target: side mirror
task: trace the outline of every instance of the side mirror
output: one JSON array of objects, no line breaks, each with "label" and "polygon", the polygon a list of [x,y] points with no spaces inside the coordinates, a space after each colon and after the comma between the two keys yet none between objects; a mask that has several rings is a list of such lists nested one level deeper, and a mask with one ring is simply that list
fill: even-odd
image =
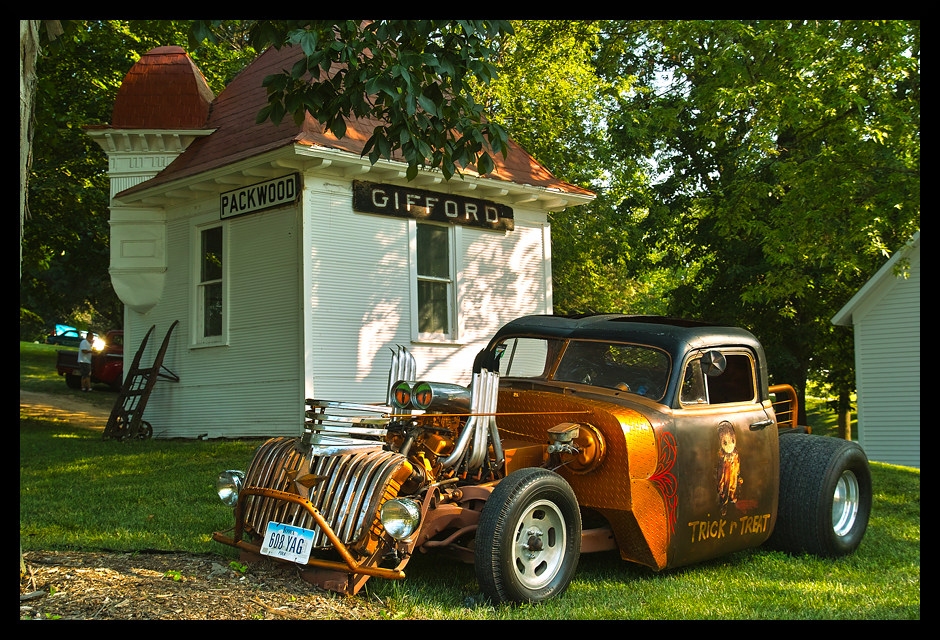
[{"label": "side mirror", "polygon": [[725,371],[726,365],[726,359],[720,352],[713,350],[705,353],[700,360],[702,371],[706,376],[713,377],[719,376]]},{"label": "side mirror", "polygon": [[479,373],[483,369],[499,373],[499,359],[502,355],[502,351],[494,352],[488,352],[485,348],[476,355],[473,365],[472,373]]}]

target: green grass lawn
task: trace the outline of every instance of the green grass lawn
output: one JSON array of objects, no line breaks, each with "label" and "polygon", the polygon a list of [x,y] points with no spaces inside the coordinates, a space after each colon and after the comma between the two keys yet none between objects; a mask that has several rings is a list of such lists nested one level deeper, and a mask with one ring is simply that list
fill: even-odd
[{"label": "green grass lawn", "polygon": [[[615,552],[583,556],[570,590],[561,599],[536,606],[492,606],[480,598],[472,567],[435,556],[418,555],[406,568],[407,580],[399,582],[370,580],[362,597],[381,596],[392,615],[403,618],[458,619],[920,619],[920,474],[918,470],[873,463],[874,505],[868,531],[857,553],[834,561],[756,549],[661,574],[621,560]],[[232,560],[238,552],[210,540],[211,532],[231,527],[231,513],[214,495],[214,479],[220,469],[245,468],[258,441],[103,441],[99,432],[59,421],[20,418],[20,540],[23,549],[166,550],[216,554]],[[74,394],[54,372],[55,348],[21,342],[21,388]],[[114,393],[89,395],[113,402]]]}]

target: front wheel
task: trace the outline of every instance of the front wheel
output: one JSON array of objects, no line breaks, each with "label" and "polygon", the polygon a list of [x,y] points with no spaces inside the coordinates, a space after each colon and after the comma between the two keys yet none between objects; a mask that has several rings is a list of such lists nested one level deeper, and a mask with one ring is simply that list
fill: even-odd
[{"label": "front wheel", "polygon": [[556,473],[540,468],[527,468],[511,473],[498,484],[485,504],[481,514],[476,538],[475,567],[478,582],[484,593],[494,601],[537,602],[559,596],[567,589],[578,563],[581,543],[581,517],[576,497],[567,482]]},{"label": "front wheel", "polygon": [[867,527],[872,504],[872,490],[871,477],[867,456],[857,443],[829,437],[793,434],[780,437],[780,489],[777,524],[767,544],[771,547],[794,553],[807,552],[818,556],[835,557],[852,553],[859,546]]}]

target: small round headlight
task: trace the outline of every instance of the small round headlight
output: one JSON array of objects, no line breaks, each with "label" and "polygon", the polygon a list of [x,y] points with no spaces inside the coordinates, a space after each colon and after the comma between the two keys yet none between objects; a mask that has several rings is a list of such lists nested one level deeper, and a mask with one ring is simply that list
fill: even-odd
[{"label": "small round headlight", "polygon": [[397,540],[405,540],[416,531],[420,522],[421,512],[420,504],[414,500],[403,498],[394,498],[385,502],[380,509],[380,519],[386,531]]},{"label": "small round headlight", "polygon": [[220,473],[216,482],[216,489],[219,496],[223,503],[230,507],[234,507],[237,502],[239,493],[243,485],[245,474],[237,470],[227,470]]}]

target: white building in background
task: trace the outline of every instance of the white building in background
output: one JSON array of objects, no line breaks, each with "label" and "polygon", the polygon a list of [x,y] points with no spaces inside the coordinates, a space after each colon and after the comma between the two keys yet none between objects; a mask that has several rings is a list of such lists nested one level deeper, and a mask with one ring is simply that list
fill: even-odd
[{"label": "white building in background", "polygon": [[[871,460],[898,465],[920,468],[920,409],[921,387],[920,352],[920,287],[921,277],[920,234],[919,230],[908,245],[896,253],[881,268],[832,319],[833,324],[854,327],[858,427],[858,440]],[[906,269],[900,272],[896,269],[902,260],[906,261]]]},{"label": "white building in background", "polygon": [[516,144],[490,175],[443,180],[438,171],[422,171],[414,181],[406,181],[403,161],[381,161],[373,165],[359,155],[376,122],[349,122],[347,136],[339,141],[314,121],[255,124],[255,117],[268,100],[262,78],[291,66],[300,52],[289,47],[264,53],[215,98],[198,69],[180,47],[160,47],[143,56],[128,73],[116,100],[111,124],[87,128],[87,133],[108,153],[111,183],[111,282],[125,305],[125,369],[151,325],[156,328],[142,359],[150,362],[173,321],[178,321],[163,363],[180,381],[158,381],[144,413],[156,437],[234,437],[296,435],[302,431],[305,398],[384,402],[392,346],[405,345],[416,355],[419,377],[468,384],[473,358],[499,326],[520,315],[552,312],[550,230],[546,213],[589,202],[594,194],[556,179]]}]

